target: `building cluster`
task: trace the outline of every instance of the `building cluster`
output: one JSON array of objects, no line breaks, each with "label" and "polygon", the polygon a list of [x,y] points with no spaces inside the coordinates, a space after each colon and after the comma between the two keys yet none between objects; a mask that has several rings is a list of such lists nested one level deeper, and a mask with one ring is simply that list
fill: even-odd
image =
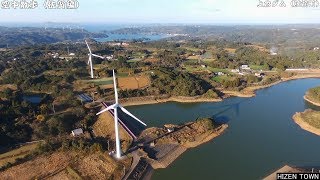
[{"label": "building cluster", "polygon": [[260,69],[260,72],[259,72],[252,70],[250,66],[248,65],[242,65],[237,69],[232,69],[231,72],[237,74],[241,75],[242,76],[250,74],[254,74],[257,77],[261,77],[262,79],[265,75],[265,73],[263,73]]},{"label": "building cluster", "polygon": [[108,45],[113,46],[118,46],[127,47],[131,44],[124,42],[112,42],[108,43]]}]

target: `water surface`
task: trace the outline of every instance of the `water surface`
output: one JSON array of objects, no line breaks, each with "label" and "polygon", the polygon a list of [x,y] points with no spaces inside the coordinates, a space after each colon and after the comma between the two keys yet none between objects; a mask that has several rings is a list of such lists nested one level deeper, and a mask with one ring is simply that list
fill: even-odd
[{"label": "water surface", "polygon": [[320,85],[320,79],[305,79],[286,82],[264,89],[257,91],[257,96],[252,98],[240,98],[236,97],[227,99],[225,101],[216,103],[195,103],[191,104],[175,103],[168,103],[127,107],[131,112],[139,117],[147,123],[149,127],[154,126],[160,127],[164,124],[168,123],[172,123],[176,124],[191,121],[199,117],[215,117],[215,119],[228,123],[229,127],[223,135],[204,145],[187,151],[166,169],[156,170],[152,179],[191,179],[260,179],[266,176],[273,171],[286,164],[302,166],[320,166],[320,137],[303,130],[293,122],[292,117],[294,113],[303,111],[307,108],[311,108],[320,109],[304,101],[303,96],[308,89]]}]

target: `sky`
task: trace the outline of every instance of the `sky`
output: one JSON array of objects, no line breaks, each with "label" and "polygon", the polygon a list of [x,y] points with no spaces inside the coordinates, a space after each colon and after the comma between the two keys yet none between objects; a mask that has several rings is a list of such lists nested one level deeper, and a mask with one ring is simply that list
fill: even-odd
[{"label": "sky", "polygon": [[[257,23],[266,24],[279,24],[283,23],[287,24],[306,23],[320,23],[320,8],[299,8],[291,7],[290,3],[295,0],[283,0],[286,4],[286,8],[274,7],[257,7],[259,0],[168,0],[78,0],[79,4],[79,9],[45,9],[43,5],[45,0],[37,0],[39,4],[38,8],[32,10],[12,9],[4,9],[0,8],[0,22],[22,22],[26,23],[33,22],[53,22],[96,23],[180,23],[203,24],[253,24]],[[1,3],[5,0],[0,0]]]}]

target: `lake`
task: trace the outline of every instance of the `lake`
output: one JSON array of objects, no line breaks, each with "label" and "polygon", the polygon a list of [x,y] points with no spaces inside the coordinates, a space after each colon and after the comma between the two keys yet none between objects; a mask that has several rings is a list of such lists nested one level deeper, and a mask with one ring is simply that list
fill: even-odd
[{"label": "lake", "polygon": [[165,179],[188,179],[192,180],[197,179],[260,179],[286,164],[301,166],[320,166],[320,137],[301,129],[298,125],[293,122],[292,117],[296,112],[301,112],[308,108],[320,109],[304,101],[303,96],[308,89],[320,85],[320,79],[303,79],[285,82],[265,89],[257,91],[257,96],[252,98],[243,98],[233,97],[217,103],[200,103],[186,104],[173,102],[169,103],[128,107],[128,110],[148,124],[148,127],[156,126],[160,127],[165,124],[170,123],[176,124],[185,122],[192,121],[199,117],[213,117],[219,121],[228,123],[229,127],[225,133],[212,141],[201,146],[187,151],[166,169],[156,170],[152,178],[156,180]]},{"label": "lake", "polygon": [[25,95],[24,97],[23,95],[23,100],[27,101],[34,104],[38,104],[42,101],[43,97],[40,95]]}]

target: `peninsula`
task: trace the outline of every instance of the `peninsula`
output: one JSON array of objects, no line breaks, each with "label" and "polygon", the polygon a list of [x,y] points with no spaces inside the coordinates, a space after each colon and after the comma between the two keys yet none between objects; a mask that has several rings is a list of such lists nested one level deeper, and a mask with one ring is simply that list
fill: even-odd
[{"label": "peninsula", "polygon": [[[293,116],[293,120],[303,129],[319,136],[320,136],[320,111],[313,110],[311,109],[307,109],[306,111],[297,113]],[[317,106],[320,106],[319,99],[320,101],[319,91],[320,93],[320,87],[315,87],[317,88],[313,88],[307,91],[306,95],[304,97],[305,100],[310,103]]]}]

